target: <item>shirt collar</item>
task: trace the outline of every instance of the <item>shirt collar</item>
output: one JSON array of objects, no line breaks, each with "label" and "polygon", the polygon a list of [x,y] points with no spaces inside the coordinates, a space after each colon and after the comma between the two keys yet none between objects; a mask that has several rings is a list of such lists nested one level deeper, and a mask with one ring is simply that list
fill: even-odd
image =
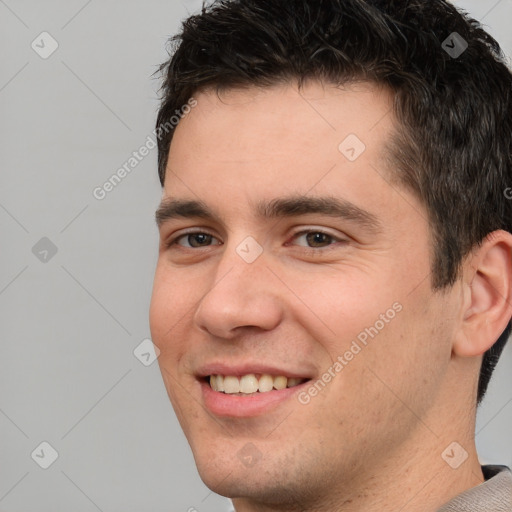
[{"label": "shirt collar", "polygon": [[485,482],[467,490],[457,496],[441,507],[438,512],[512,512],[512,473],[508,467],[495,465],[481,466]]}]

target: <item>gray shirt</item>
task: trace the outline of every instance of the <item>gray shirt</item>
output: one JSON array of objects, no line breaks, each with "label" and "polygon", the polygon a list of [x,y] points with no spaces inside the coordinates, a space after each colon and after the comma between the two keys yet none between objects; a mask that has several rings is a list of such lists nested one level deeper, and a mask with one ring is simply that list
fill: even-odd
[{"label": "gray shirt", "polygon": [[441,507],[437,512],[512,512],[512,473],[508,467],[504,466],[489,465],[487,466],[482,466],[485,482],[467,490],[457,496]]}]

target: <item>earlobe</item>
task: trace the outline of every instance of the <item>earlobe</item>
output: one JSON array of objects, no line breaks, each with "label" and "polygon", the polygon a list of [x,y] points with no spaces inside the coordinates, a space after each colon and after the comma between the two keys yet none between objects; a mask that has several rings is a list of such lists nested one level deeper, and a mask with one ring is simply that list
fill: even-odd
[{"label": "earlobe", "polygon": [[453,352],[459,356],[468,357],[478,356],[486,352],[497,340],[506,327],[512,316],[512,234],[502,230],[491,232],[479,247],[474,251],[463,266],[464,306],[461,328],[453,343]]}]

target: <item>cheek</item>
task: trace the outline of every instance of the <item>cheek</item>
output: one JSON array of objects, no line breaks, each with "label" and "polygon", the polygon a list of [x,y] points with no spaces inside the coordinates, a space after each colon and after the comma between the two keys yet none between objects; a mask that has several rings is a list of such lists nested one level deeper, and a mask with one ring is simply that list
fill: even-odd
[{"label": "cheek", "polygon": [[185,348],[180,346],[180,340],[187,340],[180,331],[182,330],[181,321],[191,309],[191,300],[187,294],[187,287],[182,283],[178,272],[168,272],[160,262],[156,269],[149,312],[149,321],[152,340],[160,350],[159,361],[165,361],[171,356],[178,359]]},{"label": "cheek", "polygon": [[324,372],[340,357],[344,358],[343,386],[357,387],[365,386],[362,370],[367,366],[377,374],[363,374],[372,381],[381,378],[385,383],[376,382],[377,388],[389,385],[393,390],[414,401],[418,394],[431,392],[438,384],[449,358],[450,350],[449,342],[450,327],[439,320],[442,311],[446,311],[447,305],[433,296],[427,280],[411,294],[411,280],[399,277],[389,280],[389,272],[365,274],[354,270],[325,276],[317,275],[315,279],[296,276],[294,280],[296,293],[308,307],[298,304],[294,308],[296,317],[305,329],[309,331],[328,356],[325,360]]},{"label": "cheek", "polygon": [[402,309],[370,343],[365,351],[364,364],[372,371],[370,377],[374,381],[376,393],[381,387],[386,400],[405,404],[419,416],[426,413],[440,389],[450,360],[451,348],[451,323],[442,319],[442,310],[448,315],[449,305],[438,302],[427,289],[422,293],[413,294],[401,301]]},{"label": "cheek", "polygon": [[[319,272],[313,275],[301,273],[289,277],[287,281],[294,284],[294,291],[299,300],[294,301],[293,309],[297,318],[304,327],[313,334],[316,340],[322,343],[332,359],[342,355],[357,341],[362,348],[370,345],[372,341],[381,337],[395,322],[400,321],[400,317],[403,313],[403,305],[396,299],[399,293],[385,284],[379,276],[379,272],[371,272],[366,268],[340,268],[334,272]],[[357,353],[357,346],[353,349]]]},{"label": "cheek", "polygon": [[161,352],[157,360],[167,393],[180,423],[185,429],[187,419],[193,411],[183,411],[182,386],[178,382],[179,377],[178,370],[183,357],[186,352],[188,339],[186,333],[186,327],[183,321],[191,307],[184,295],[184,290],[178,272],[169,272],[160,264],[156,270],[149,312],[149,321],[152,340]]}]

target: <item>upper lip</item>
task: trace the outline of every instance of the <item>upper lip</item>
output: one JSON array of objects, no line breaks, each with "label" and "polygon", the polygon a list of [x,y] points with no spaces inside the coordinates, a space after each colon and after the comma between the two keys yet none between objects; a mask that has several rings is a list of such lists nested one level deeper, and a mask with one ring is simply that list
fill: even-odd
[{"label": "upper lip", "polygon": [[268,374],[274,376],[283,376],[290,378],[311,379],[312,375],[310,371],[289,369],[259,362],[250,363],[250,362],[234,364],[230,364],[221,362],[212,362],[199,367],[196,374],[200,379],[211,375],[240,376],[251,374]]}]

